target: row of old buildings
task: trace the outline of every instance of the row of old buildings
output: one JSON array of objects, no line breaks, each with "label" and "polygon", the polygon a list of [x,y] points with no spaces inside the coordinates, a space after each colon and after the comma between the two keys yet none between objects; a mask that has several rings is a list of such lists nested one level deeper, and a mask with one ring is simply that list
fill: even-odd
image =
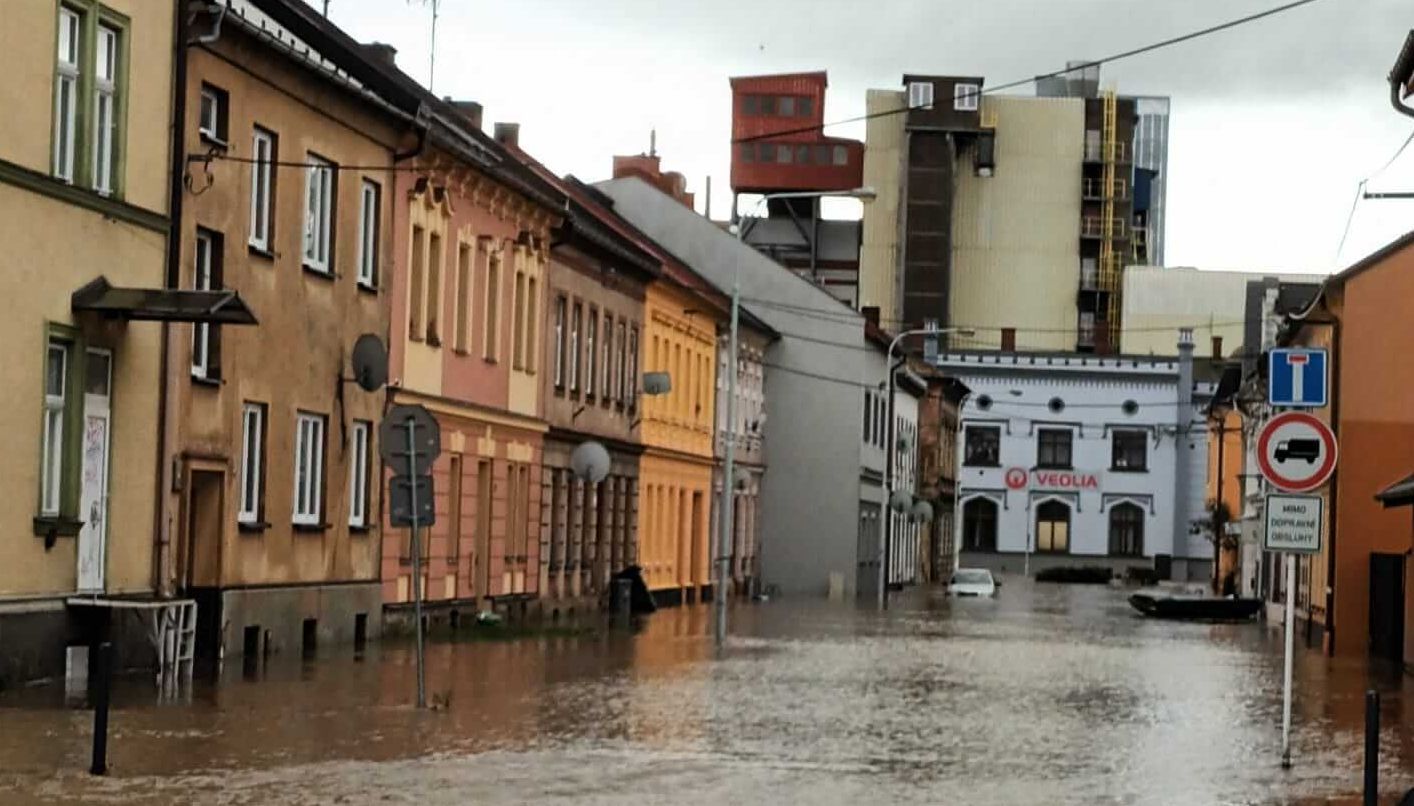
[{"label": "row of old buildings", "polygon": [[[129,0],[21,0],[0,32],[6,114],[0,124],[1,287],[14,306],[1,324],[7,343],[2,478],[11,492],[0,507],[0,683],[57,673],[87,643],[111,637],[124,664],[274,652],[377,637],[387,615],[405,613],[417,582],[435,612],[559,616],[598,607],[613,573],[637,564],[660,601],[688,601],[764,587],[787,593],[853,595],[946,572],[953,564],[957,406],[967,390],[922,360],[893,360],[893,338],[873,320],[694,211],[682,176],[661,171],[655,153],[615,159],[612,179],[595,185],[556,175],[523,150],[514,124],[484,132],[479,104],[435,97],[398,69],[390,46],[356,42],[300,0],[231,0],[202,4]],[[440,424],[441,452],[432,469],[436,523],[424,532],[418,564],[407,530],[391,526],[379,426],[390,405],[421,404]],[[608,476],[592,483],[573,472],[573,450],[593,440],[610,455]],[[722,524],[723,454],[729,441],[737,449],[731,524]],[[730,361],[733,289],[741,301],[737,361]]]}]

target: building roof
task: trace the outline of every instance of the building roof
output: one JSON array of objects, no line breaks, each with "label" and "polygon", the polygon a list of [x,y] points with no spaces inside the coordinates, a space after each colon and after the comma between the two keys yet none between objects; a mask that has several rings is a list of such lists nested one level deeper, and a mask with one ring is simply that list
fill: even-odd
[{"label": "building roof", "polygon": [[729,84],[734,89],[740,88],[750,89],[752,85],[760,83],[771,82],[784,79],[800,79],[813,80],[818,79],[822,85],[827,85],[827,70],[800,72],[729,77]]},{"label": "building roof", "polygon": [[1402,506],[1414,505],[1414,473],[1388,486],[1376,493],[1375,498],[1387,508]]},{"label": "building roof", "polygon": [[1391,81],[1403,85],[1407,96],[1414,88],[1414,30],[1411,30],[1405,40],[1389,77]]}]

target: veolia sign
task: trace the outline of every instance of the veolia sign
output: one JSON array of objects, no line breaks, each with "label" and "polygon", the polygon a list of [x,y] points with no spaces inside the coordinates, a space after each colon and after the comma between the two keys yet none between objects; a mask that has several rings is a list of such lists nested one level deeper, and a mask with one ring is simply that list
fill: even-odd
[{"label": "veolia sign", "polygon": [[1018,490],[1029,487],[1033,489],[1044,490],[1099,490],[1099,474],[1088,471],[1040,469],[1030,469],[1019,467],[1007,468],[1004,479],[1008,489]]}]

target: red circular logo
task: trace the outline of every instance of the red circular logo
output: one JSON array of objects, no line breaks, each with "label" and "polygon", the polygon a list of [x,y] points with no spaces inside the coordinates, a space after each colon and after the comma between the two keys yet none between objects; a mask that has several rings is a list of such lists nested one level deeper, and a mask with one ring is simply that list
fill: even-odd
[{"label": "red circular logo", "polygon": [[1027,484],[1028,478],[1028,473],[1026,469],[1018,467],[1008,468],[1005,474],[1005,484],[1010,489],[1016,490],[1024,488]]},{"label": "red circular logo", "polygon": [[1326,484],[1335,468],[1337,457],[1337,444],[1335,436],[1328,425],[1313,415],[1303,412],[1284,412],[1270,419],[1263,427],[1258,437],[1256,454],[1262,475],[1276,488],[1289,492],[1308,492]]}]

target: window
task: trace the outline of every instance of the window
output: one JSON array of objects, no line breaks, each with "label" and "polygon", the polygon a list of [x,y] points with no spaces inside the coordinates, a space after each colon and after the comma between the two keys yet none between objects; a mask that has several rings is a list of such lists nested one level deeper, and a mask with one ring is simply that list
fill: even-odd
[{"label": "window", "polygon": [[[199,291],[207,291],[221,288],[221,265],[222,239],[219,233],[198,228],[195,241],[192,288]],[[213,380],[220,378],[220,334],[218,326],[203,322],[193,324],[193,337],[191,373],[194,378]]]},{"label": "window", "polygon": [[808,164],[810,161],[811,148],[807,145],[797,145],[795,151],[795,162],[799,164]]},{"label": "window", "polygon": [[975,498],[966,502],[963,507],[963,551],[981,551],[992,552],[996,551],[997,527],[997,505],[994,501],[984,498]]},{"label": "window", "polygon": [[776,145],[762,142],[757,144],[758,152],[758,162],[765,163],[774,163],[776,160]]},{"label": "window", "polygon": [[581,304],[576,300],[572,310],[569,336],[568,383],[570,394],[579,394],[579,375],[581,367],[580,337],[583,311]]},{"label": "window", "polygon": [[872,429],[871,429],[873,413],[873,394],[872,390],[866,389],[863,422],[863,439],[866,444],[872,444]]},{"label": "window", "polygon": [[322,501],[324,461],[325,419],[322,415],[300,412],[297,417],[295,456],[293,524],[302,525],[319,525],[322,513]]},{"label": "window", "polygon": [[376,286],[376,271],[378,255],[380,208],[381,191],[379,185],[365,178],[361,184],[359,229],[357,282],[359,286],[371,289]]},{"label": "window", "polygon": [[495,362],[498,356],[499,316],[499,284],[501,264],[501,254],[497,252],[489,255],[487,274],[487,280],[484,351],[484,359]]},{"label": "window", "polygon": [[742,143],[739,150],[740,160],[743,162],[754,162],[756,154],[756,148],[754,143]]},{"label": "window", "polygon": [[426,261],[425,231],[421,226],[412,225],[408,310],[409,310],[409,338],[415,341],[422,341],[424,337],[424,308]]},{"label": "window", "polygon": [[524,318],[525,324],[525,335],[526,353],[524,363],[525,372],[534,373],[537,365],[537,320],[538,312],[537,281],[536,277],[530,276],[527,282],[527,292],[525,301],[526,313]]},{"label": "window", "polygon": [[442,255],[442,237],[440,233],[430,231],[429,238],[427,260],[426,317],[427,326],[426,333],[427,343],[432,346],[440,346],[440,316],[442,311],[440,299]]},{"label": "window", "polygon": [[1036,540],[1035,551],[1040,552],[1064,553],[1069,551],[1069,525],[1070,509],[1066,504],[1053,500],[1042,502],[1036,509]]},{"label": "window", "polygon": [[303,251],[303,266],[322,273],[332,273],[331,252],[335,182],[335,167],[332,163],[310,153],[307,158],[308,165],[306,176],[306,198],[304,210]]},{"label": "window", "polygon": [[46,356],[44,414],[41,453],[41,481],[40,514],[44,516],[58,516],[61,509],[63,481],[64,436],[66,415],[68,367],[72,344],[51,337],[48,342]]},{"label": "window", "polygon": [[243,429],[240,474],[241,484],[240,505],[238,513],[238,523],[253,524],[262,521],[263,509],[263,489],[265,461],[265,431],[266,409],[265,404],[248,402],[243,405]]},{"label": "window", "polygon": [[468,338],[471,309],[471,288],[472,276],[471,265],[473,249],[471,245],[459,242],[457,252],[456,289],[453,346],[458,353],[465,353],[469,350]]},{"label": "window", "polygon": [[759,113],[764,116],[772,116],[776,114],[776,100],[774,96],[764,95],[758,97]]},{"label": "window", "polygon": [[271,207],[274,177],[273,164],[276,160],[276,135],[257,126],[253,131],[252,148],[250,223],[249,245],[257,250],[269,252],[272,235],[273,217]]},{"label": "window", "polygon": [[835,145],[833,148],[833,164],[837,166],[842,166],[848,164],[848,149],[842,145]]},{"label": "window", "polygon": [[813,161],[817,164],[823,165],[830,164],[831,160],[831,150],[829,146],[823,145],[815,145],[813,148]]},{"label": "window", "polygon": [[596,391],[596,368],[597,364],[596,341],[599,314],[597,309],[591,306],[588,311],[587,326],[585,340],[585,371],[584,375],[585,393],[587,399],[593,399]]},{"label": "window", "polygon": [[368,526],[368,506],[369,462],[372,426],[371,422],[356,420],[352,423],[350,434],[349,526],[362,528]]},{"label": "window", "polygon": [[93,188],[104,196],[112,192],[114,185],[114,164],[115,140],[117,132],[117,80],[119,35],[117,30],[107,24],[99,24],[97,32],[95,67],[94,106]]},{"label": "window", "polygon": [[801,117],[811,117],[813,113],[813,99],[806,97],[797,98],[797,115]]},{"label": "window", "polygon": [[627,351],[628,355],[627,387],[627,404],[632,411],[636,406],[639,380],[638,367],[638,356],[639,334],[638,327],[635,325],[630,328]]},{"label": "window", "polygon": [[787,117],[793,117],[796,113],[796,99],[791,96],[785,96],[778,99],[777,112],[780,116]]},{"label": "window", "polygon": [[999,426],[968,426],[965,431],[964,464],[975,466],[999,466],[1000,440],[1001,431]]},{"label": "window", "polygon": [[223,146],[227,144],[229,96],[225,90],[204,82],[200,88],[198,130],[203,141]]},{"label": "window", "polygon": [[1038,430],[1038,445],[1037,466],[1041,468],[1068,469],[1072,468],[1072,432],[1067,429],[1053,429],[1043,428]]},{"label": "window", "polygon": [[934,85],[930,82],[910,82],[907,86],[907,101],[909,109],[915,109],[932,110],[934,101]]},{"label": "window", "polygon": [[621,408],[627,399],[627,390],[628,386],[626,368],[626,325],[622,319],[618,322],[617,337],[617,360],[614,373],[616,378],[616,397]]},{"label": "window", "polygon": [[757,95],[748,94],[743,96],[742,103],[742,113],[746,116],[754,116],[758,114],[759,103]]},{"label": "window", "polygon": [[975,111],[979,109],[980,86],[972,83],[959,83],[954,85],[954,111]]},{"label": "window", "polygon": [[567,308],[567,299],[562,295],[556,296],[555,316],[553,327],[553,343],[554,347],[553,370],[553,384],[556,389],[564,389],[565,367],[565,335]]},{"label": "window", "polygon": [[82,20],[76,12],[61,6],[59,13],[58,29],[58,48],[55,87],[55,107],[53,170],[55,176],[68,182],[74,182],[75,155],[77,144],[77,100],[79,91]]},{"label": "window", "polygon": [[[613,317],[606,312],[602,334],[603,350],[602,375],[602,399],[605,406],[609,405],[613,395],[612,375],[613,355],[613,344],[614,322]],[[675,377],[674,383],[678,382]]]},{"label": "window", "polygon": [[1146,432],[1140,431],[1115,430],[1112,435],[1112,470],[1137,471],[1143,471],[1147,469],[1147,448],[1148,438]]},{"label": "window", "polygon": [[776,146],[775,162],[788,164],[792,162],[793,149],[790,145],[780,144]]},{"label": "window", "polygon": [[514,369],[522,369],[524,365],[524,327],[525,275],[523,271],[517,270],[514,276],[512,311],[513,320],[512,327],[513,348],[512,353],[512,361]]},{"label": "window", "polygon": [[1128,502],[1118,504],[1112,507],[1109,514],[1109,554],[1119,556],[1143,556],[1144,511],[1138,506]]}]

